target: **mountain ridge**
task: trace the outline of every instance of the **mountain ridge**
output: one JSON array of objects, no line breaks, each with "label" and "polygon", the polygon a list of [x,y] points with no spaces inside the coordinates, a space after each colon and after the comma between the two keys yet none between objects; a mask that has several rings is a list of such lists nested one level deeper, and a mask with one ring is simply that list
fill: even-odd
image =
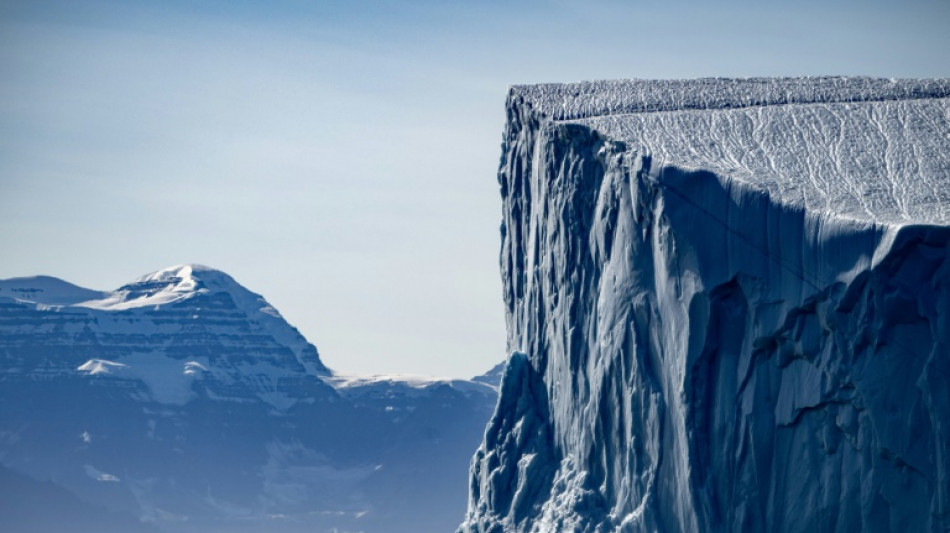
[{"label": "mountain ridge", "polygon": [[[109,292],[87,290],[47,277],[0,279],[0,457],[4,466],[37,479],[53,479],[83,500],[130,515],[170,533],[194,533],[210,530],[240,533],[332,529],[388,532],[450,529],[464,512],[465,471],[494,403],[497,391],[488,385],[464,380],[399,376],[343,376],[324,366],[316,349],[261,296],[245,288],[224,272],[197,265],[179,265],[152,272]],[[427,481],[407,493],[406,479]],[[437,502],[437,510],[423,508],[426,502]]]}]

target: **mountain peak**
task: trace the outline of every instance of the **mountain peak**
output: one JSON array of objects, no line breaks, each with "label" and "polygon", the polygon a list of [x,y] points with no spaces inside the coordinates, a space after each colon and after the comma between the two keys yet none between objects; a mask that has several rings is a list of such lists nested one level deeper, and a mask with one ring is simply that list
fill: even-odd
[{"label": "mountain peak", "polygon": [[207,266],[194,263],[187,263],[170,266],[142,276],[137,280],[153,280],[173,278],[174,277],[187,278],[207,272],[216,273],[222,273],[218,270]]},{"label": "mountain peak", "polygon": [[198,264],[181,264],[172,266],[141,276],[125,287],[137,284],[159,284],[172,285],[181,291],[196,291],[204,288],[212,290],[228,290],[241,285],[230,276],[221,270]]},{"label": "mountain peak", "polygon": [[[182,264],[169,267],[144,275],[129,283],[122,286],[106,297],[96,301],[86,302],[82,306],[101,309],[118,310],[175,303],[201,293],[227,292],[234,295],[250,293],[229,275],[219,270],[199,264]],[[254,295],[254,300],[260,299],[259,295]]]},{"label": "mountain peak", "polygon": [[232,310],[241,312],[257,328],[291,350],[297,360],[309,373],[325,375],[330,372],[320,360],[316,348],[282,317],[280,313],[260,295],[246,288],[225,272],[200,264],[180,264],[155,271],[140,277],[110,292],[93,291],[81,288],[59,279],[46,276],[0,280],[0,296],[39,305],[84,308],[96,313],[128,312],[144,316],[161,307],[170,306],[200,309],[207,303],[202,295],[227,295],[217,299],[219,305],[233,306]]}]

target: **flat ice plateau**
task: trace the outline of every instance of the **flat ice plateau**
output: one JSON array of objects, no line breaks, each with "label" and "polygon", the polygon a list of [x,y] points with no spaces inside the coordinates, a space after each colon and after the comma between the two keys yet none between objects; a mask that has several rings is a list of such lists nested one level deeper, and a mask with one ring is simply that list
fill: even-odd
[{"label": "flat ice plateau", "polygon": [[451,530],[465,513],[466,470],[497,397],[495,383],[399,376],[352,377],[335,374],[323,364],[316,349],[261,296],[249,291],[223,272],[197,265],[181,265],[146,275],[111,292],[91,291],[48,276],[0,280],[0,493],[8,495],[17,508],[0,506],[0,529],[7,531],[86,531],[124,533],[132,531],[270,533],[353,531],[388,533]]},{"label": "flat ice plateau", "polygon": [[472,464],[466,532],[802,531],[949,531],[950,516],[950,81],[820,77],[814,78],[596,82],[512,87],[509,95],[499,180],[503,202],[501,262],[509,349],[498,405]]}]

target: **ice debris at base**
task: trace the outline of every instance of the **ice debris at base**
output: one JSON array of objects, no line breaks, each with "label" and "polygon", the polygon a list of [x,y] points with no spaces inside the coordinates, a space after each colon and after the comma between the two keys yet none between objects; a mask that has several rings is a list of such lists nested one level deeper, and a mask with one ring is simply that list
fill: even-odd
[{"label": "ice debris at base", "polygon": [[501,263],[510,357],[503,378],[498,406],[472,464],[468,515],[460,529],[467,532],[812,531],[948,531],[950,523],[950,202],[950,80],[887,80],[862,77],[670,81],[625,81],[513,87],[509,95],[499,180],[503,202]]},{"label": "ice debris at base", "polygon": [[[0,280],[0,457],[3,466],[40,480],[49,479],[84,500],[148,522],[165,533],[357,531],[387,533],[451,530],[464,514],[467,466],[498,396],[494,387],[473,381],[399,376],[354,377],[335,375],[323,364],[316,349],[261,296],[247,290],[225,273],[197,265],[180,265],[150,274],[110,292],[87,290],[49,276]],[[35,512],[19,515],[0,505],[0,524],[14,530],[51,530]],[[68,509],[45,506],[44,514],[66,516]]]}]

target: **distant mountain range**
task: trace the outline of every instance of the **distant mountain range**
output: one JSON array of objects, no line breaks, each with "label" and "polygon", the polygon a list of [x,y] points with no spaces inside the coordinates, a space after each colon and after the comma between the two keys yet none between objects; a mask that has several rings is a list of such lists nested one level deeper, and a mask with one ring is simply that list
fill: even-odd
[{"label": "distant mountain range", "polygon": [[[465,513],[469,459],[477,448],[497,398],[497,378],[490,374],[471,381],[379,376],[357,377],[336,375],[323,364],[316,349],[261,296],[246,289],[224,272],[196,265],[182,265],[152,273],[110,292],[92,291],[48,276],[0,280],[0,461],[9,470],[0,487],[51,480],[60,500],[101,508],[120,517],[136,517],[148,527],[170,532],[213,531],[244,532],[347,531],[412,532],[453,530]],[[0,524],[30,531],[29,517],[49,519],[0,507]]]}]

